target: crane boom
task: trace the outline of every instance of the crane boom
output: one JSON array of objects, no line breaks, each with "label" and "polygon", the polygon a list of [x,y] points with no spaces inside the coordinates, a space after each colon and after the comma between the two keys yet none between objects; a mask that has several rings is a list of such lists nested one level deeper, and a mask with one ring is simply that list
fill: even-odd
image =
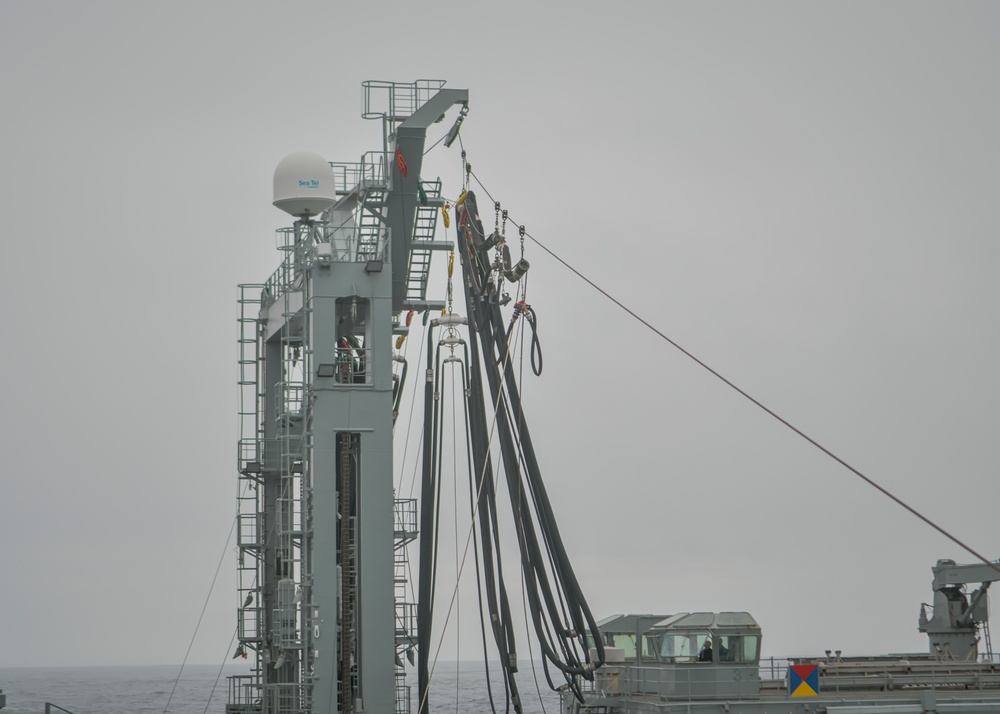
[{"label": "crane boom", "polygon": [[[1000,581],[1000,560],[996,563],[958,564],[954,560],[941,559],[933,568],[934,578],[932,584],[934,595],[933,605],[922,604],[918,624],[919,631],[928,633],[930,652],[946,659],[973,660],[978,656],[980,641],[985,638],[986,655],[993,656],[989,633],[988,590],[992,582]],[[965,593],[965,585],[979,583],[979,587],[970,594]]]}]

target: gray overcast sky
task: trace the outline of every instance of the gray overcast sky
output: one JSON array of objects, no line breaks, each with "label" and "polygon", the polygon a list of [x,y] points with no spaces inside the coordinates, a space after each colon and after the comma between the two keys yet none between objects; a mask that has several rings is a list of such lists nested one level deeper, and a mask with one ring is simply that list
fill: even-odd
[{"label": "gray overcast sky", "polygon": [[[178,663],[184,655],[225,543],[235,505],[236,284],[262,281],[277,264],[272,232],[286,221],[270,204],[272,169],[287,152],[306,149],[348,162],[380,144],[378,124],[361,120],[361,80],[435,77],[472,92],[463,138],[475,171],[516,220],[674,339],[991,558],[1000,555],[997,526],[998,334],[998,190],[1000,186],[1000,5],[989,3],[293,3],[7,2],[0,3],[0,199],[4,466],[0,507],[0,665]],[[595,613],[747,609],[762,623],[767,654],[813,654],[830,647],[852,654],[925,649],[915,623],[938,557],[970,562],[967,555],[715,381],[529,244],[530,300],[538,312],[546,373],[525,382],[525,405],[565,539]],[[190,660],[215,664],[226,656],[235,621],[235,554],[229,552]],[[458,151],[439,148],[427,158],[457,195]],[[449,642],[445,658],[475,656],[471,602],[462,609],[461,651]]]}]

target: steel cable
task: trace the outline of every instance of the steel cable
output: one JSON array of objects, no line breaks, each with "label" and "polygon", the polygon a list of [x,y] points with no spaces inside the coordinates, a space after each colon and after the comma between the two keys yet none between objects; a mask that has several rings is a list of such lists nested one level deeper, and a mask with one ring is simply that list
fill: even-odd
[{"label": "steel cable", "polygon": [[[659,330],[611,294],[567,262],[530,233],[524,232],[525,236],[554,259],[641,324],[726,385],[806,441],[900,506],[983,563],[1000,573],[1000,565],[984,556],[979,552],[869,477],[832,451],[821,444],[759,401]],[[487,195],[493,200],[492,196],[475,173],[468,171]]]}]

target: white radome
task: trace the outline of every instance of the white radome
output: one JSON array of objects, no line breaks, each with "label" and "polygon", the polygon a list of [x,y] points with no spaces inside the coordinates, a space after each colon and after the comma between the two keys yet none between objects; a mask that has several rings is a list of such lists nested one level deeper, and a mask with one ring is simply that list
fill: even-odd
[{"label": "white radome", "polygon": [[310,152],[295,152],[285,157],[277,166],[274,173],[274,198],[273,205],[298,218],[309,217],[320,213],[334,204],[337,200],[334,174],[328,162],[320,155]]}]

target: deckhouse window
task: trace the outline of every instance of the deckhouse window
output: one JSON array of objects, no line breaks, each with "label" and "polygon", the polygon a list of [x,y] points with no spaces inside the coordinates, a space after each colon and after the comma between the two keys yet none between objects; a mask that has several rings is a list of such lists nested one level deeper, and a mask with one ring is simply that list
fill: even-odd
[{"label": "deckhouse window", "polygon": [[719,662],[756,662],[758,658],[759,637],[755,635],[721,635],[719,639]]},{"label": "deckhouse window", "polygon": [[701,633],[689,633],[666,635],[662,638],[662,644],[660,652],[662,661],[678,663],[696,662],[705,641],[711,639],[711,634],[707,632]]}]

